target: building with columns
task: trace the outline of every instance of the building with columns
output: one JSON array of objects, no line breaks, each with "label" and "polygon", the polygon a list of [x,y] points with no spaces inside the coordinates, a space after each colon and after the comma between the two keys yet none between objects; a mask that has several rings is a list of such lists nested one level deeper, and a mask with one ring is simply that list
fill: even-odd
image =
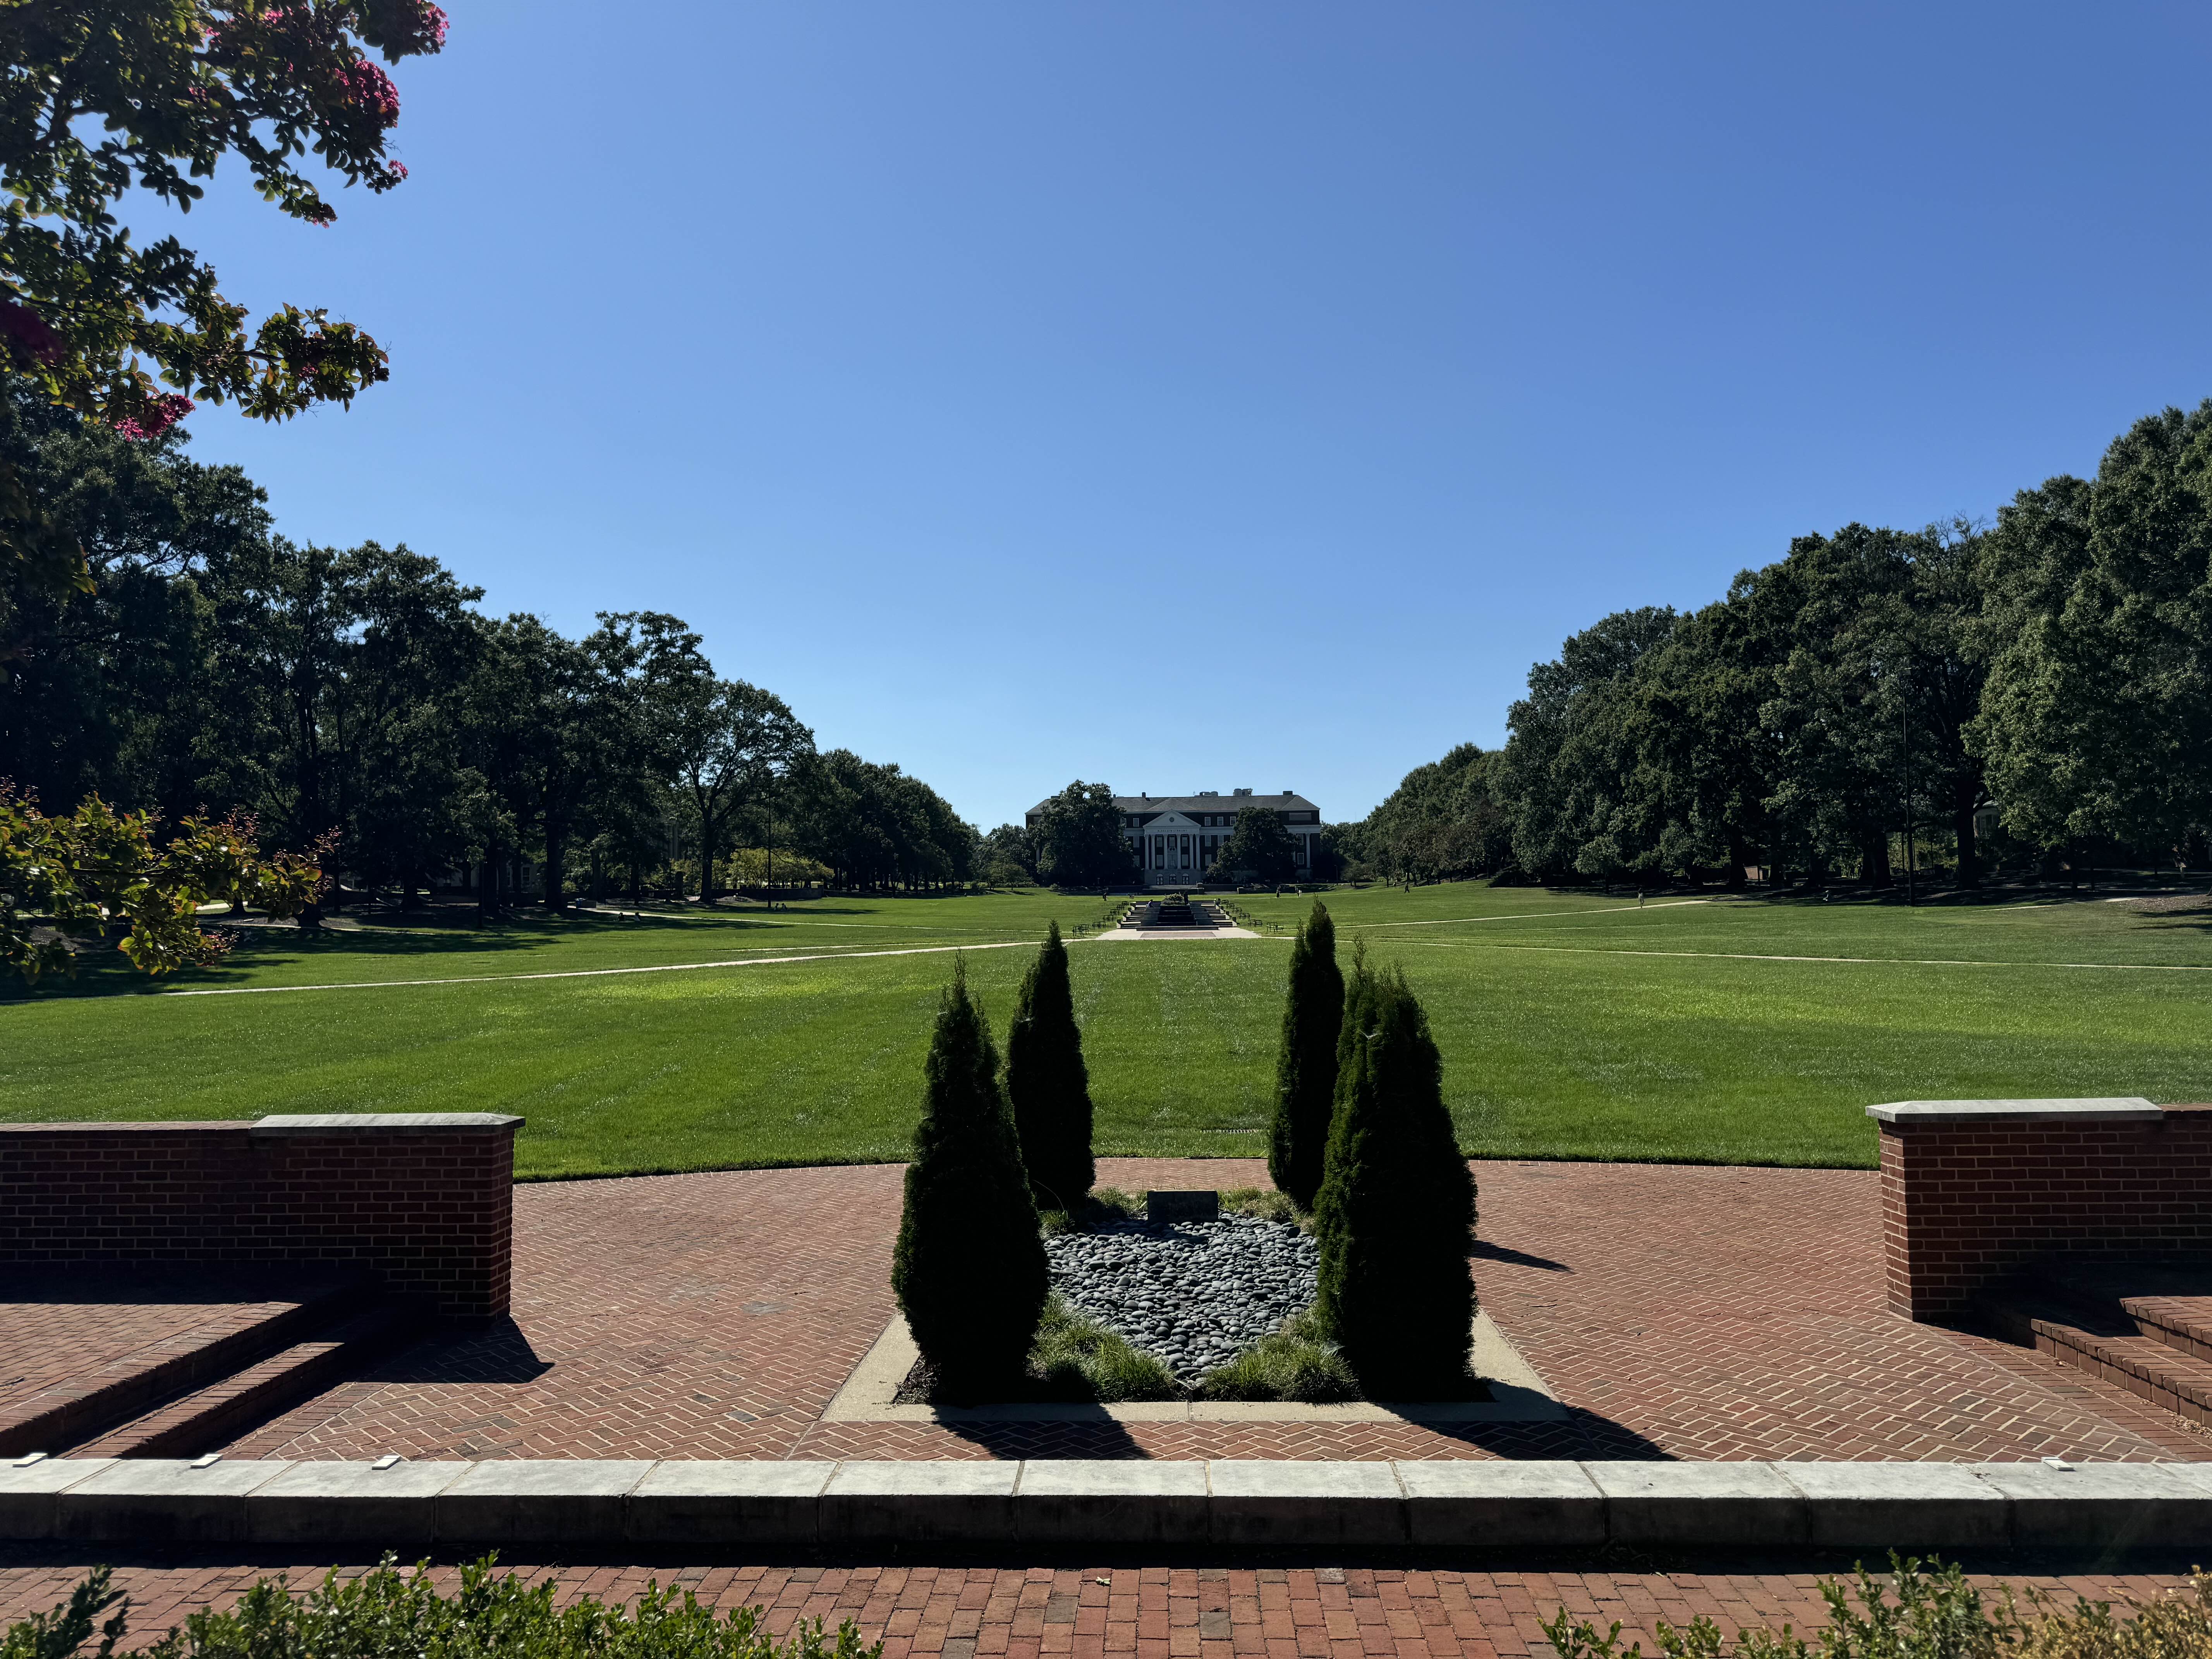
[{"label": "building with columns", "polygon": [[[1122,816],[1124,834],[1133,845],[1146,886],[1176,886],[1198,884],[1232,832],[1239,811],[1255,807],[1274,811],[1282,820],[1296,849],[1297,879],[1309,878],[1322,833],[1321,812],[1313,802],[1292,792],[1257,796],[1251,788],[1236,788],[1227,794],[1208,790],[1187,797],[1115,796],[1114,804]],[[1041,822],[1044,802],[1025,814],[1026,825],[1034,830]]]}]

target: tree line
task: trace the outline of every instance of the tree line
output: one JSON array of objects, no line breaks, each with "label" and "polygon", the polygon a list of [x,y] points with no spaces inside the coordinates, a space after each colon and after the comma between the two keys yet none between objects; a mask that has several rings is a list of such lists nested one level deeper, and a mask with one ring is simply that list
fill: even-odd
[{"label": "tree line", "polygon": [[1557,659],[1534,665],[1499,750],[1464,744],[1413,773],[1363,822],[1332,826],[1328,842],[1352,873],[1413,881],[1485,872],[1528,879],[1745,878],[1752,868],[1885,885],[1930,862],[1966,887],[2006,866],[2048,871],[2108,863],[2203,865],[2212,826],[2212,402],[2142,418],[2109,447],[2094,478],[2059,476],[2018,494],[1990,521],[1901,531],[1857,525],[1795,539],[1780,562],[1738,574],[1723,599],[1690,612],[1647,606],[1613,612],[1565,641]]},{"label": "tree line", "polygon": [[761,879],[803,868],[856,888],[928,890],[969,880],[978,870],[976,832],[923,781],[843,750],[818,750],[812,733],[774,692],[716,672],[698,634],[673,615],[602,612],[592,631],[571,639],[532,614],[486,615],[480,590],[406,546],[318,547],[277,534],[262,492],[237,468],[193,462],[179,429],[131,437],[18,390],[8,410],[0,454],[83,554],[88,590],[20,591],[0,629],[0,776],[58,811],[91,798],[176,823],[220,816],[283,848],[325,847],[325,872],[412,895],[459,871],[485,907],[687,884],[711,901],[725,872]]}]

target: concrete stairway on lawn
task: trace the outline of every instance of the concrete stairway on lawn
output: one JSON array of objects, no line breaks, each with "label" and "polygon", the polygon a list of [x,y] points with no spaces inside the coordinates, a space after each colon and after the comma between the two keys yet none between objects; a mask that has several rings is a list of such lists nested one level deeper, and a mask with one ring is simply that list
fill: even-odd
[{"label": "concrete stairway on lawn", "polygon": [[2182,1256],[2132,1261],[2061,1261],[1992,1285],[1977,1299],[1982,1316],[2002,1335],[2113,1384],[2201,1426],[2212,1427],[2212,1261]]}]

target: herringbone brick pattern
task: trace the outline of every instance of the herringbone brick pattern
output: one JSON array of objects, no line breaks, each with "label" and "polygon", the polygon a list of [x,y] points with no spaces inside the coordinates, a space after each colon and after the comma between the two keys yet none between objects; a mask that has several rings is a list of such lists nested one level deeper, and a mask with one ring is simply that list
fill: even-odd
[{"label": "herringbone brick pattern", "polygon": [[[682,1563],[520,1571],[533,1580],[551,1571],[563,1602],[584,1593],[626,1602],[653,1580],[684,1584],[714,1607],[760,1605],[779,1636],[803,1620],[855,1621],[865,1641],[883,1641],[884,1659],[1090,1659],[1111,1654],[1145,1659],[1551,1659],[1539,1626],[1563,1607],[1655,1651],[1654,1624],[1710,1617],[1729,1634],[1748,1624],[1810,1631],[1826,1622],[1813,1574],[1765,1571],[1466,1571],[1426,1569],[1201,1566],[1165,1567],[701,1566]],[[116,1581],[132,1597],[131,1647],[142,1646],[193,1611],[232,1604],[259,1575],[286,1569],[301,1587],[319,1577],[321,1563],[251,1562],[213,1555],[124,1563]],[[48,1549],[0,1546],[0,1623],[58,1604],[82,1570],[72,1559]],[[2116,1603],[2154,1598],[2181,1581],[2140,1572],[2058,1577],[2007,1575],[2008,1583],[2045,1589],[2069,1606],[2075,1595]],[[451,1566],[433,1570],[449,1586],[459,1575]]]},{"label": "herringbone brick pattern", "polygon": [[[889,1261],[902,1172],[891,1166],[744,1172],[526,1186],[517,1190],[515,1319],[508,1324],[418,1346],[241,1438],[233,1455],[361,1458],[392,1450],[412,1456],[959,1457],[1085,1455],[1334,1457],[1603,1456],[1607,1457],[2003,1459],[2060,1455],[2125,1459],[2212,1456],[2212,1441],[2118,1389],[2002,1343],[1905,1321],[1885,1307],[1879,1188],[1872,1172],[1498,1162],[1480,1164],[1483,1243],[1474,1267],[1484,1305],[1571,1411],[1564,1422],[1425,1427],[1401,1424],[820,1424],[818,1415],[890,1317]],[[1258,1160],[1103,1160],[1099,1180],[1129,1189],[1264,1184]]]}]

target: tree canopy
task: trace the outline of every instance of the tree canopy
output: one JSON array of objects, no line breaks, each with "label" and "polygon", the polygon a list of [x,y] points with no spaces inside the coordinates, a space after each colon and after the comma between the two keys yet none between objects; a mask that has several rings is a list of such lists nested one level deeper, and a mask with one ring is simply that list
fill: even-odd
[{"label": "tree canopy", "polygon": [[1036,873],[1042,880],[1063,887],[1103,887],[1128,882],[1133,872],[1133,856],[1110,786],[1077,780],[1045,802],[1033,836]]},{"label": "tree canopy", "polygon": [[[1328,832],[1357,874],[1405,880],[1519,870],[1549,878],[1654,878],[1779,866],[1820,881],[1845,872],[1877,887],[1896,880],[1899,854],[1936,849],[1961,884],[1978,882],[1990,859],[2201,858],[2212,823],[2212,403],[2145,418],[2113,443],[2094,479],[2060,477],[2017,495],[1988,526],[1959,521],[1906,531],[1856,524],[1794,539],[1780,561],[1738,574],[1724,598],[1687,614],[1648,606],[1614,612],[1566,641],[1558,658],[1531,667],[1527,696],[1512,705],[1505,748],[1487,755],[1468,744],[1414,772],[1366,819]],[[1994,808],[1998,844],[1985,848],[1981,829]]]},{"label": "tree canopy", "polygon": [[1219,849],[1210,878],[1223,881],[1243,879],[1247,875],[1261,882],[1277,884],[1290,880],[1296,872],[1297,851],[1294,842],[1276,811],[1261,807],[1244,807],[1238,811],[1231,833]]},{"label": "tree canopy", "polygon": [[[25,398],[137,438],[158,437],[200,400],[235,403],[249,416],[282,420],[324,401],[343,403],[387,375],[386,353],[368,333],[318,308],[283,303],[248,330],[246,310],[222,294],[214,269],[172,234],[138,246],[116,211],[137,191],[187,212],[225,155],[240,156],[262,198],[305,225],[328,226],[337,213],[301,161],[310,152],[342,183],[381,193],[404,180],[406,168],[385,153],[400,109],[396,86],[372,53],[391,63],[442,48],[447,18],[426,0],[82,0],[71,6],[24,3],[0,9],[0,365],[13,393],[6,424],[21,424]],[[90,563],[54,501],[21,469],[0,432],[0,637],[24,595],[91,591]]]}]

